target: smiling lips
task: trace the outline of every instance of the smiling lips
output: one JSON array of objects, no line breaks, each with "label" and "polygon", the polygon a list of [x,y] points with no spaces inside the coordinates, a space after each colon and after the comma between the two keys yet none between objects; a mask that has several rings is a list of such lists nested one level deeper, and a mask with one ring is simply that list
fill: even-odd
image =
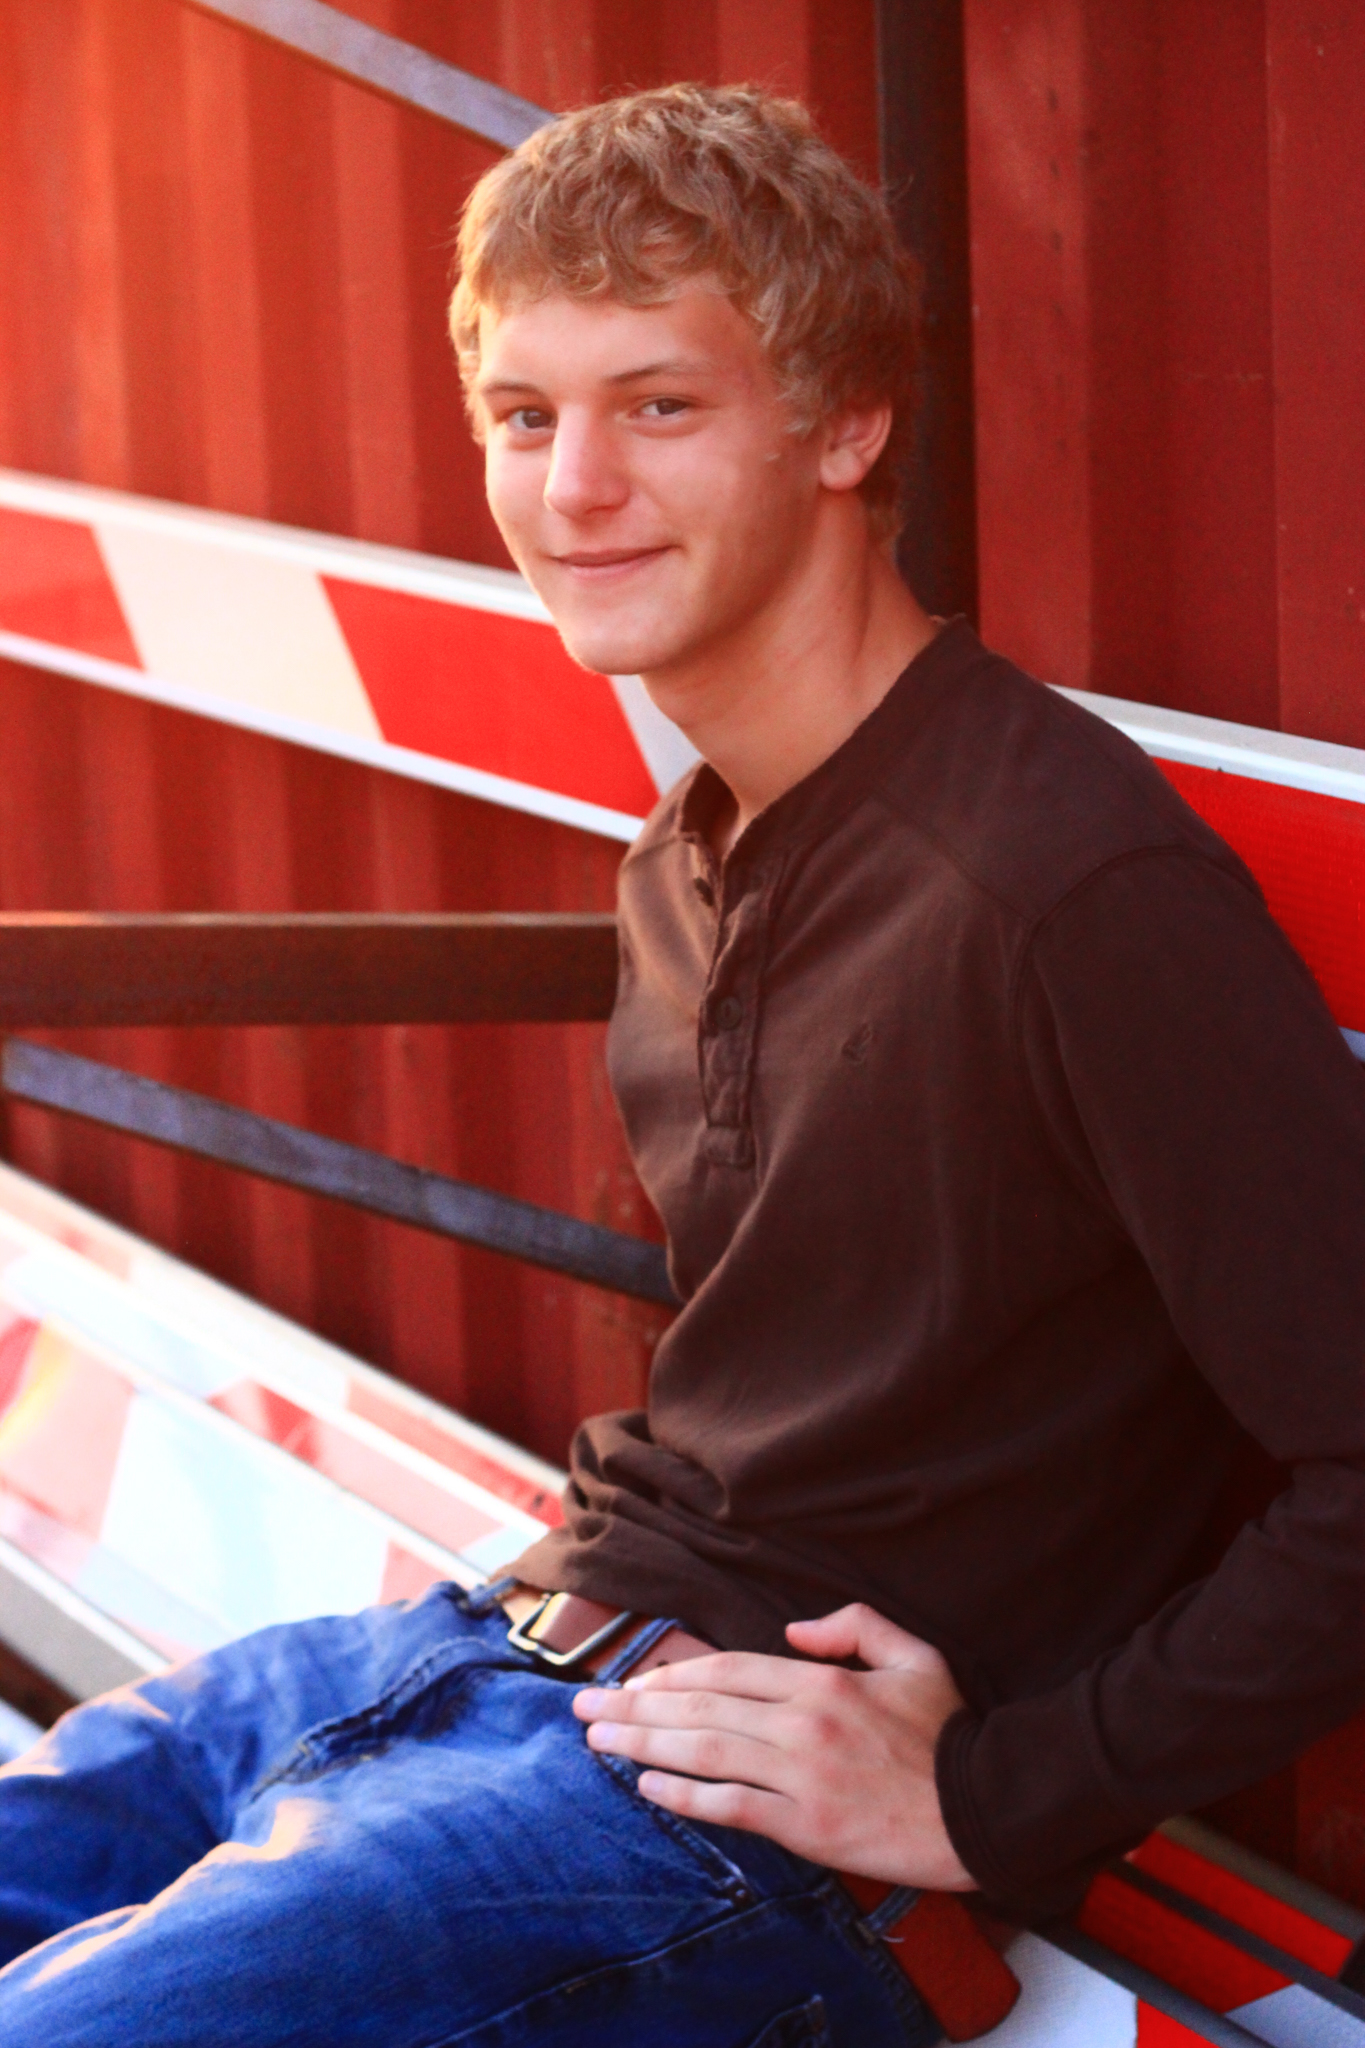
[{"label": "smiling lips", "polygon": [[592,581],[606,580],[659,557],[668,550],[666,545],[642,548],[568,552],[553,558],[558,565]]}]

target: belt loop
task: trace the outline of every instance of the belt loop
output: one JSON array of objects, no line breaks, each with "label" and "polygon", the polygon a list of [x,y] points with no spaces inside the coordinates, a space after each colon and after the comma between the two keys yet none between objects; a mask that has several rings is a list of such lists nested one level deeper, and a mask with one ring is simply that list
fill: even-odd
[{"label": "belt loop", "polygon": [[467,1614],[474,1618],[484,1618],[500,1605],[502,1596],[512,1590],[518,1583],[515,1577],[510,1575],[502,1575],[462,1591],[459,1596],[460,1603]]},{"label": "belt loop", "polygon": [[896,1941],[899,1937],[888,1933],[918,1902],[921,1889],[897,1886],[891,1889],[881,1903],[863,1916],[863,1926],[868,1933]]}]

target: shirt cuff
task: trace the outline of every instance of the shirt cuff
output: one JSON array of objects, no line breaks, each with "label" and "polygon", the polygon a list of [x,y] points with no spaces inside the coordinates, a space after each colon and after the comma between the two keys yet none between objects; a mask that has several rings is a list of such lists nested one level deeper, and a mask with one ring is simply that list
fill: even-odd
[{"label": "shirt cuff", "polygon": [[1081,1679],[1054,1693],[1000,1707],[980,1717],[962,1709],[945,1724],[936,1749],[936,1782],[945,1827],[956,1852],[989,1901],[1024,1921],[1040,1922],[1074,1910],[1098,1868],[1145,1837],[1157,1818],[1140,1817],[1124,1798],[1102,1754]]}]

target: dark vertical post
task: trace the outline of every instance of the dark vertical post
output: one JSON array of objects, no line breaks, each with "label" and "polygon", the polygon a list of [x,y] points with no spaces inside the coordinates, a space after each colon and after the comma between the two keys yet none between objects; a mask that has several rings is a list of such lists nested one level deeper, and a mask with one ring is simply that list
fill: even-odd
[{"label": "dark vertical post", "polygon": [[910,516],[898,550],[902,573],[923,604],[936,614],[977,613],[972,347],[963,18],[961,0],[877,0],[879,116],[882,172],[900,233],[923,266],[925,282],[921,403],[909,494]]}]

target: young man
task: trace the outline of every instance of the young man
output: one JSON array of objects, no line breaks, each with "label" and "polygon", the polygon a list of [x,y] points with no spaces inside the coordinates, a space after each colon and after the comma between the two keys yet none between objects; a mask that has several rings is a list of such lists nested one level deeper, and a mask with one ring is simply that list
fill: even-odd
[{"label": "young man", "polygon": [[[624,866],[612,1074],[640,1171],[666,1222],[682,1313],[659,1347],[647,1413],[599,1417],[575,1441],[567,1523],[489,1592],[269,1632],[80,1711],[0,1783],[0,2036],[15,2048],[101,2041],[439,2043],[922,2044],[938,2032],[879,1936],[907,1901],[897,1892],[867,1919],[834,1876],[985,1893],[1026,1913],[1066,1906],[1097,1863],[1165,1817],[1273,1769],[1360,1704],[1365,1478],[1365,1089],[1337,1031],[1241,866],[1126,741],[918,608],[891,569],[896,464],[908,421],[912,292],[884,211],[789,107],[754,93],[675,88],[566,117],[487,176],[466,213],[454,328],[501,531],[585,667],[638,674],[705,761],[657,810]],[[1246,1431],[1292,1470],[1267,1516],[1218,1542],[1219,1497]]]}]

